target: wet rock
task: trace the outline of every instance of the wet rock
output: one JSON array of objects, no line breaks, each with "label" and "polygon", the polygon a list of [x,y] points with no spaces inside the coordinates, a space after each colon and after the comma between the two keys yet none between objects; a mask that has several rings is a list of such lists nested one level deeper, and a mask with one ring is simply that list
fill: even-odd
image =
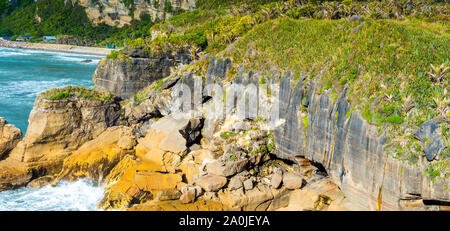
[{"label": "wet rock", "polygon": [[215,175],[210,174],[203,176],[199,177],[196,181],[196,184],[202,188],[207,192],[216,192],[220,189],[224,187],[227,183],[227,178],[224,178],[226,177]]},{"label": "wet rock", "polygon": [[288,173],[290,172],[283,174],[283,184],[286,188],[291,189],[298,189],[302,187],[303,183],[303,179],[300,175],[293,173]]},{"label": "wet rock", "polygon": [[44,176],[33,180],[26,185],[26,187],[35,188],[40,188],[49,185],[55,180],[54,177],[50,176]]}]

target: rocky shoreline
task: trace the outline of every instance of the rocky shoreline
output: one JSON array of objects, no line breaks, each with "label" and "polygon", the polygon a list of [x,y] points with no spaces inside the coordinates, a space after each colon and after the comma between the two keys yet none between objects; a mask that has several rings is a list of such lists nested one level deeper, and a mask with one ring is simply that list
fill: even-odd
[{"label": "rocky shoreline", "polygon": [[109,55],[112,49],[96,47],[88,47],[76,46],[61,44],[50,44],[40,43],[18,42],[5,40],[0,38],[0,47],[13,48],[24,49],[39,50],[55,52],[71,53],[76,54],[88,55],[105,56]]},{"label": "rocky shoreline", "polygon": [[[140,99],[133,98],[124,100],[120,96],[129,91],[136,91],[143,87],[130,84],[142,80],[135,78],[141,71],[156,70],[164,65],[171,66],[171,51],[167,50],[165,55],[170,58],[160,64],[149,57],[132,55],[100,62],[94,78],[96,90],[69,86],[44,92],[37,98],[29,118],[30,123],[24,138],[14,134],[18,132],[4,121],[0,134],[4,138],[3,158],[0,162],[0,191],[24,187],[39,187],[63,180],[74,181],[85,178],[104,185],[105,193],[98,206],[103,209],[167,211],[178,210],[228,210],[239,211],[312,210],[448,210],[450,193],[446,188],[449,178],[431,180],[430,176],[422,174],[429,160],[422,158],[413,165],[390,157],[383,148],[387,138],[362,118],[359,111],[352,110],[344,91],[335,102],[330,98],[328,90],[320,91],[313,80],[306,82],[292,78],[293,73],[276,74],[268,81],[271,87],[260,83],[262,76],[241,68],[232,80],[226,80],[233,64],[230,59],[217,59],[210,57],[206,77],[193,74],[171,74],[170,68],[157,76],[152,76],[144,96]],[[416,132],[418,137],[425,137],[433,142],[438,141],[433,153],[439,156],[442,151],[439,124],[428,121]],[[178,110],[183,102],[194,107],[189,113],[181,114]],[[265,114],[274,111],[280,117],[274,124]],[[110,90],[98,91],[103,88],[115,89],[118,96],[111,95]],[[145,68],[137,64],[136,60],[147,63]],[[193,94],[184,94],[186,89],[192,90]],[[217,107],[218,103],[225,103],[225,107]],[[113,82],[113,87],[103,84]],[[208,88],[209,83],[217,88]],[[95,78],[104,80],[96,83]],[[280,101],[278,109],[274,106]]]}]

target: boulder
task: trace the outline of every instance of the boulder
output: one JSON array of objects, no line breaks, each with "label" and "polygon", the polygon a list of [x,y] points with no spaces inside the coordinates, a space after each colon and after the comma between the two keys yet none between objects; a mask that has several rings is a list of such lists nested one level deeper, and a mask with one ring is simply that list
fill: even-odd
[{"label": "boulder", "polygon": [[206,172],[216,175],[228,177],[236,174],[237,173],[242,172],[246,168],[248,163],[248,159],[243,159],[239,160],[235,160],[237,161],[229,160],[228,162],[228,160],[224,163],[223,161],[217,160],[212,161],[206,164]]},{"label": "boulder", "polygon": [[191,144],[200,134],[201,127],[202,125],[200,120],[195,118],[188,118],[182,115],[170,115],[160,119],[155,123],[151,126],[151,131],[155,133],[162,133],[166,135],[159,145],[162,150],[171,152],[176,153],[183,151],[187,148],[186,146]]},{"label": "boulder", "polygon": [[293,173],[288,173],[290,172],[283,174],[283,184],[286,188],[291,189],[298,189],[302,187],[303,183],[303,179],[300,175]]},{"label": "boulder", "polygon": [[270,184],[271,184],[272,187],[276,189],[280,187],[281,184],[283,179],[283,175],[281,171],[275,171],[277,172],[273,173]]},{"label": "boulder", "polygon": [[216,192],[220,189],[224,187],[227,183],[227,178],[224,178],[226,177],[216,175],[208,174],[209,175],[202,176],[198,178],[195,182],[196,184],[202,188],[207,192]]},{"label": "boulder", "polygon": [[21,130],[10,124],[8,124],[6,120],[0,117],[0,160],[14,148],[15,148],[17,144],[18,144],[22,137],[22,135]]}]

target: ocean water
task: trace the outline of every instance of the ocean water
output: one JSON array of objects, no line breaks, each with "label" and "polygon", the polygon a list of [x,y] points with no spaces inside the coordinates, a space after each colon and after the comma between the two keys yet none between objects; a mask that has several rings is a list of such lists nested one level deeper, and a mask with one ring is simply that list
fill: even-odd
[{"label": "ocean water", "polygon": [[[28,116],[33,107],[34,100],[40,92],[56,87],[62,87],[68,85],[73,85],[93,87],[92,77],[98,63],[102,57],[64,53],[50,52],[33,50],[0,48],[0,117],[3,117],[10,123],[21,129],[24,135],[28,124]],[[81,60],[91,59],[92,63],[82,63]]]},{"label": "ocean water", "polygon": [[[0,117],[4,117],[10,123],[21,129],[24,135],[28,124],[28,117],[36,97],[41,92],[54,87],[62,87],[68,85],[73,85],[93,87],[92,77],[98,62],[103,57],[85,55],[29,50],[0,48]],[[76,182],[62,182],[53,187],[47,186],[39,189],[25,188],[0,192],[0,211],[45,211],[54,210],[58,211],[81,210],[96,210],[97,204],[101,199],[104,191],[102,187],[94,185],[89,180],[80,180]],[[82,63],[81,60],[91,59],[92,63]]]}]

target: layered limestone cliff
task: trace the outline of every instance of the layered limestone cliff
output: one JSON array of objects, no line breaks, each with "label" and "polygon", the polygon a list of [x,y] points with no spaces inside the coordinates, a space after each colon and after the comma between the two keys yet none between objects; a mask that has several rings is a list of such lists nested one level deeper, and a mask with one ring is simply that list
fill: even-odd
[{"label": "layered limestone cliff", "polygon": [[181,10],[192,10],[195,6],[195,0],[135,0],[131,1],[117,0],[69,0],[73,4],[76,2],[86,8],[86,13],[90,20],[97,24],[103,22],[109,25],[121,27],[130,23],[134,19],[139,20],[141,15],[146,14],[150,15],[154,19],[163,20],[172,16],[174,12]]},{"label": "layered limestone cliff", "polygon": [[182,64],[186,64],[192,61],[193,56],[188,47],[183,47],[176,49],[168,49],[164,51],[147,51],[140,47],[123,49],[124,57],[111,58],[107,58],[100,61],[94,75],[93,81],[97,89],[111,92],[122,98],[130,98],[139,91],[156,81],[169,76],[173,67]]},{"label": "layered limestone cliff", "polygon": [[[366,209],[373,210],[377,209],[390,210],[409,209],[413,203],[420,202],[415,206],[425,206],[422,201],[428,201],[432,205],[432,201],[438,201],[433,205],[446,204],[450,199],[450,193],[446,188],[449,182],[448,178],[438,178],[431,181],[431,176],[423,173],[429,166],[429,161],[422,157],[414,161],[406,161],[395,158],[385,149],[386,137],[377,127],[366,122],[357,110],[351,112],[351,107],[346,99],[345,91],[335,103],[326,90],[320,94],[314,83],[310,83],[307,89],[307,94],[296,93],[306,90],[298,86],[294,88],[289,79],[283,79],[281,85],[280,92],[286,92],[284,100],[289,103],[286,112],[286,121],[285,126],[278,128],[275,136],[282,155],[300,155],[323,165],[328,173],[339,186],[357,209]],[[308,115],[298,115],[298,111],[301,106],[307,107]],[[307,116],[307,123],[301,122]],[[307,98],[303,102],[303,97]]]}]

